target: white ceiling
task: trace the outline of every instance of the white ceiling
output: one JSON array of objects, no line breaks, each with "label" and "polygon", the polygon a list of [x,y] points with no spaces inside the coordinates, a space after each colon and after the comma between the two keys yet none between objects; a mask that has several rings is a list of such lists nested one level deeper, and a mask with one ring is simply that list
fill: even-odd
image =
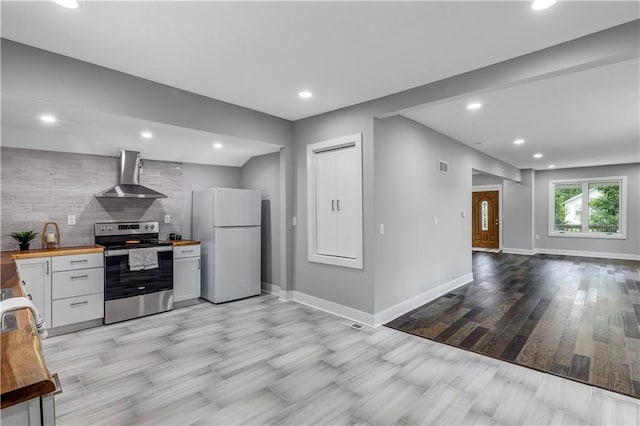
[{"label": "white ceiling", "polygon": [[[240,167],[250,158],[279,151],[281,146],[272,144],[233,137],[191,129],[83,109],[39,99],[20,97],[2,94],[2,146],[109,156],[118,156],[121,148],[127,148],[140,151],[143,159],[218,165]],[[44,123],[39,118],[44,112],[58,117],[58,122],[51,124]],[[140,136],[142,131],[150,131],[153,135],[153,139],[145,139]],[[217,142],[223,144],[223,148],[215,149],[212,145]]]},{"label": "white ceiling", "polygon": [[[529,2],[229,2],[142,1],[101,2],[81,1],[82,7],[75,10],[64,9],[49,1],[2,1],[2,37],[271,114],[292,120],[340,108],[465,72],[566,41],[638,18],[638,2],[560,2],[546,11],[532,12]],[[303,89],[311,90],[316,95],[308,101],[299,100],[296,93]]]},{"label": "white ceiling", "polygon": [[[403,114],[408,117],[490,155],[520,168],[545,169],[550,163],[559,168],[640,162],[640,62],[636,59],[556,77],[469,97],[427,105]],[[467,111],[466,104],[477,101],[484,105],[480,110]],[[519,138],[526,139],[523,145],[514,145],[513,141]],[[533,153],[543,153],[543,159],[533,159]]]}]

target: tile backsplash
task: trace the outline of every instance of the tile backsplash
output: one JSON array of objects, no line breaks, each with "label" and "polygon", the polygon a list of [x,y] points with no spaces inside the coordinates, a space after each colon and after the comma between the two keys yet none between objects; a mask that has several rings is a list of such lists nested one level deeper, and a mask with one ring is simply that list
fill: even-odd
[{"label": "tile backsplash", "polygon": [[[62,245],[67,246],[93,244],[93,225],[97,222],[128,221],[160,221],[160,238],[168,238],[169,233],[181,233],[183,220],[182,163],[145,160],[141,180],[142,184],[167,195],[167,198],[150,200],[95,198],[95,194],[116,184],[118,169],[118,158],[111,157],[9,148],[1,148],[1,230],[0,249],[5,250],[17,249],[17,242],[8,236],[12,231],[33,230],[40,233],[45,222],[57,222],[60,228]],[[76,225],[67,226],[67,215],[76,215]],[[41,248],[41,242],[39,234],[37,239],[32,242],[31,248]],[[171,215],[171,224],[163,224],[164,214]]]}]

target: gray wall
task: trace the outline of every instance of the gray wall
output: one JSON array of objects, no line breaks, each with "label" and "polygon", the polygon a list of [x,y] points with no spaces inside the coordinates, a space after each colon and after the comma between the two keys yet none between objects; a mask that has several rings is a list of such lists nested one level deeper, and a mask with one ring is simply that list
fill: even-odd
[{"label": "gray wall", "polygon": [[482,174],[472,174],[472,185],[502,185],[503,181],[503,178]]},{"label": "gray wall", "polygon": [[[373,162],[374,155],[373,142],[373,117],[368,109],[355,107],[294,122],[294,138],[296,142],[296,212],[297,220],[294,262],[294,290],[313,296],[369,313],[374,313],[374,272],[373,231],[374,227],[373,182],[374,177]],[[308,144],[356,133],[363,133],[362,155],[363,159],[363,191],[364,257],[362,270],[309,262],[307,251],[307,191],[306,148]]]},{"label": "gray wall", "polygon": [[[375,121],[375,199],[376,225],[385,224],[385,235],[375,235],[375,311],[378,312],[460,277],[471,273],[471,176],[474,159],[478,153],[457,141],[415,122],[401,117]],[[438,159],[449,161],[449,173],[445,174],[437,172]],[[437,216],[439,225],[435,226],[433,221]]]},{"label": "gray wall", "polygon": [[533,199],[534,171],[530,169],[526,170],[521,170],[521,182],[515,182],[505,179],[503,185],[503,219],[502,223],[503,238],[502,247],[505,249],[516,249],[529,251],[533,249]]},{"label": "gray wall", "polygon": [[239,167],[214,166],[185,163],[182,166],[182,174],[183,178],[182,185],[183,209],[184,215],[182,231],[183,240],[191,238],[192,191],[214,187],[233,188],[241,188],[240,171]]},{"label": "gray wall", "polygon": [[263,282],[281,286],[281,270],[280,223],[281,216],[280,197],[280,153],[274,153],[251,158],[241,169],[241,187],[247,189],[261,189],[262,203],[262,259],[261,270]]},{"label": "gray wall", "polygon": [[[539,235],[540,239],[536,241],[536,248],[545,249],[586,251],[640,255],[640,163],[633,164],[541,171],[537,171],[535,175],[535,234]],[[549,181],[555,179],[570,179],[602,177],[611,176],[628,176],[628,187],[627,238],[623,240],[592,238],[552,237],[548,236],[548,207]]]},{"label": "gray wall", "polygon": [[[145,161],[141,182],[145,185],[166,194],[169,198],[152,200],[120,199],[96,199],[95,194],[116,184],[118,161],[117,157],[109,157],[7,148],[1,148],[1,200],[2,204],[1,231],[1,250],[17,249],[16,241],[6,235],[12,232],[22,230],[33,230],[40,233],[45,222],[57,222],[60,227],[62,246],[93,244],[93,225],[97,222],[132,220],[160,221],[160,238],[166,238],[171,233],[181,233],[183,223],[182,172],[181,163]],[[69,213],[76,215],[77,225],[67,226],[66,217]],[[172,223],[168,225],[163,224],[163,216],[170,213]],[[39,239],[33,243],[32,248],[42,247]]]}]

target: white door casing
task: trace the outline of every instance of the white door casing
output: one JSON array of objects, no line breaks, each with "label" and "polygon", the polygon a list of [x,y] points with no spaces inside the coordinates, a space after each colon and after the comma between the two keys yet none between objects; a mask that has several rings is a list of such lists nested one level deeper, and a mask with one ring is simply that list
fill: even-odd
[{"label": "white door casing", "polygon": [[362,269],[363,267],[362,212],[362,134],[359,133],[326,141],[310,144],[307,149],[308,207],[308,261]]}]

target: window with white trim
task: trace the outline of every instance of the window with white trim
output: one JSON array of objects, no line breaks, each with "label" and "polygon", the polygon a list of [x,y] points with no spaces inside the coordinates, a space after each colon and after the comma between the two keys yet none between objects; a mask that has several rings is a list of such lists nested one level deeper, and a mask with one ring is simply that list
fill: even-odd
[{"label": "window with white trim", "polygon": [[549,236],[601,238],[626,238],[626,176],[617,176],[619,177],[551,180],[549,184]]}]

